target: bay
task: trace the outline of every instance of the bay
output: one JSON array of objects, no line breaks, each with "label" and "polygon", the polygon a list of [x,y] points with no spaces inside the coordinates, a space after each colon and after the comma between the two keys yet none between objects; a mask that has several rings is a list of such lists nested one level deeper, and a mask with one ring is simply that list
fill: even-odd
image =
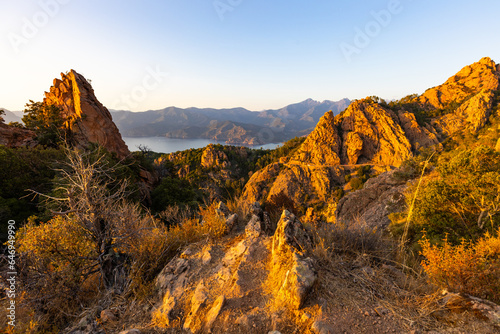
[{"label": "bay", "polygon": [[[194,148],[202,148],[210,144],[217,144],[226,145],[225,142],[221,142],[207,139],[184,139],[161,137],[123,137],[123,139],[127,145],[130,151],[138,151],[140,146],[146,147],[155,152],[162,153],[169,153],[186,150]],[[251,146],[244,146],[252,148],[274,149],[283,143],[270,143],[270,144]]]}]

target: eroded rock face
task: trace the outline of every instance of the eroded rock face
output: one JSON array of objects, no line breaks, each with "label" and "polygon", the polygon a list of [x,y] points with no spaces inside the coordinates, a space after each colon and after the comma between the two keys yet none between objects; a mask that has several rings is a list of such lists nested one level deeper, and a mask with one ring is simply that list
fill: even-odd
[{"label": "eroded rock face", "polygon": [[417,122],[415,115],[412,113],[404,111],[399,111],[398,115],[401,125],[401,126],[410,142],[412,145],[412,149],[416,151],[424,147],[429,147],[435,145],[439,146],[441,145],[437,134],[434,128],[428,125],[424,127],[420,126]]},{"label": "eroded rock face", "polygon": [[317,125],[299,149],[297,154],[293,158],[294,160],[316,165],[339,165],[341,162],[340,155],[342,143],[337,129],[334,124],[334,118],[333,113],[330,111],[321,117]]},{"label": "eroded rock face", "polygon": [[500,72],[499,67],[489,58],[483,58],[478,62],[465,67],[442,85],[427,90],[422,96],[413,98],[412,103],[419,111],[448,112],[442,116],[429,120],[418,120],[414,113],[375,102],[371,98],[355,101],[342,113],[334,117],[332,112],[326,113],[293,156],[256,172],[246,185],[244,194],[251,201],[266,201],[272,195],[282,193],[286,195],[298,205],[304,204],[304,198],[311,198],[327,201],[336,187],[343,186],[345,170],[361,164],[373,165],[380,170],[387,170],[391,167],[398,167],[405,160],[422,148],[434,147],[438,150],[442,148],[442,141],[457,131],[475,133],[487,124],[494,101],[495,91],[499,89]]},{"label": "eroded rock face", "polygon": [[316,127],[299,149],[293,160],[304,164],[325,166],[332,165],[352,165],[360,163],[370,163],[397,166],[411,154],[411,145],[403,130],[399,124],[396,115],[390,110],[386,110],[379,105],[365,100],[355,101],[341,114],[335,117],[330,111],[324,115]]},{"label": "eroded rock face", "polygon": [[475,95],[483,91],[490,91],[499,89],[499,71],[495,63],[492,59],[486,57],[477,62],[466,66],[455,75],[451,77],[443,84],[427,90],[423,95],[419,97],[419,101],[424,104],[428,104],[437,109],[445,108],[451,102],[460,102],[471,95]]},{"label": "eroded rock face", "polygon": [[483,91],[475,95],[465,102],[454,112],[443,116],[433,121],[432,124],[436,129],[446,135],[450,135],[456,132],[462,131],[466,131],[470,133],[475,133],[484,127],[489,118],[493,102],[494,93],[491,91]]},{"label": "eroded rock face", "polygon": [[[486,57],[477,62],[465,67],[455,75],[451,77],[443,84],[427,90],[423,95],[418,98],[419,102],[428,107],[438,109],[451,109],[450,112],[432,121],[432,125],[441,133],[447,136],[460,131],[465,131],[475,133],[484,126],[489,118],[494,96],[494,92],[500,88],[500,72],[498,67],[492,59]],[[453,111],[452,105],[457,109]]]},{"label": "eroded rock face", "polygon": [[257,202],[262,198],[266,198],[269,192],[269,186],[272,179],[279,175],[282,165],[279,163],[273,163],[256,172],[252,175],[250,179],[245,186],[244,191],[244,196],[248,202]]},{"label": "eroded rock face", "polygon": [[231,165],[227,156],[224,152],[216,150],[215,149],[213,144],[209,144],[203,152],[201,160],[201,165],[205,168],[213,168],[217,167],[223,169],[229,168]]},{"label": "eroded rock face", "polygon": [[313,259],[305,256],[306,250],[310,248],[312,244],[312,238],[298,219],[292,214],[286,210],[284,210],[279,222],[276,232],[272,239],[272,246],[270,272],[271,281],[278,282],[277,289],[274,293],[277,299],[282,301],[297,309],[301,308],[304,304],[310,291],[317,279],[317,275],[314,265]]},{"label": "eroded rock face", "polygon": [[397,117],[391,110],[387,110],[375,103],[371,103],[365,100],[353,102],[345,112],[335,118],[335,124],[341,129],[344,143],[342,153],[344,164],[355,163],[369,163],[381,165],[386,165],[399,166],[401,162],[410,156],[411,152],[411,145],[403,130],[397,121]]},{"label": "eroded rock face", "polygon": [[124,142],[118,129],[113,122],[110,112],[98,101],[90,84],[84,77],[72,69],[67,74],[61,73],[61,80],[55,79],[50,91],[45,93],[44,103],[56,105],[62,109],[63,116],[68,119],[66,126],[70,128],[78,145],[86,146],[90,143],[97,143],[111,152],[116,153],[118,157],[123,158],[129,155],[129,150]]},{"label": "eroded rock face", "polygon": [[0,123],[0,145],[3,145],[12,148],[30,146],[35,146],[36,144],[35,139],[36,135],[33,131],[19,128]]},{"label": "eroded rock face", "polygon": [[336,221],[342,223],[349,224],[353,221],[358,220],[365,223],[370,227],[375,228],[384,228],[388,226],[390,222],[388,216],[390,213],[403,211],[406,207],[405,200],[403,193],[406,188],[406,182],[394,179],[394,171],[390,171],[368,180],[362,189],[348,194],[339,201],[335,213]]}]

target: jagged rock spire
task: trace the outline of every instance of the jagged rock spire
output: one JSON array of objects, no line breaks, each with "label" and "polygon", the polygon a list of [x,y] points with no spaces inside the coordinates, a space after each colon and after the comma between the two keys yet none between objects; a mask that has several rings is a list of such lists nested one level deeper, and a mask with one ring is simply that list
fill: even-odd
[{"label": "jagged rock spire", "polygon": [[130,153],[118,129],[114,123],[110,112],[98,101],[88,80],[74,70],[70,70],[67,74],[61,73],[61,79],[54,79],[53,85],[49,92],[45,92],[44,103],[56,105],[62,109],[63,116],[68,119],[67,125],[73,133],[78,145],[85,146],[90,142],[97,143],[112,152],[116,153],[120,158],[124,158]]}]

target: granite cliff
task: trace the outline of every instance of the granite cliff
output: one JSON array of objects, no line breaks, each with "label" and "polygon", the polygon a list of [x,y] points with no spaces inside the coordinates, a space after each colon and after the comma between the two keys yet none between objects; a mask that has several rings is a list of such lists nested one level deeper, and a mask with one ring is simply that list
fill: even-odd
[{"label": "granite cliff", "polygon": [[71,131],[78,145],[85,146],[89,143],[97,143],[107,149],[111,152],[116,153],[118,157],[123,158],[129,154],[129,150],[124,142],[118,129],[114,123],[111,115],[107,108],[98,101],[90,84],[82,75],[71,69],[67,74],[61,73],[61,79],[54,79],[53,85],[50,89],[50,91],[45,93],[44,103],[58,106],[62,111],[63,117],[66,118],[66,125]]}]

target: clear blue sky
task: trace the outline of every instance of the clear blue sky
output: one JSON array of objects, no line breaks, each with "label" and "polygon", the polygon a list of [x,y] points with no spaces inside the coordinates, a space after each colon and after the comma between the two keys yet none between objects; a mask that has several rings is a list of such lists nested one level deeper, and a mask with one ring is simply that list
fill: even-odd
[{"label": "clear blue sky", "polygon": [[0,5],[0,106],[12,110],[21,110],[29,99],[40,101],[60,72],[74,69],[90,79],[99,100],[109,108],[139,111],[170,106],[187,107],[243,107],[253,110],[277,108],[309,98],[320,100],[354,99],[374,95],[389,99],[398,98],[442,83],[461,68],[487,55],[500,63],[500,0],[453,1],[409,0],[360,1],[344,0],[315,1],[295,0],[142,0],[27,0],[23,1],[3,1]]}]

